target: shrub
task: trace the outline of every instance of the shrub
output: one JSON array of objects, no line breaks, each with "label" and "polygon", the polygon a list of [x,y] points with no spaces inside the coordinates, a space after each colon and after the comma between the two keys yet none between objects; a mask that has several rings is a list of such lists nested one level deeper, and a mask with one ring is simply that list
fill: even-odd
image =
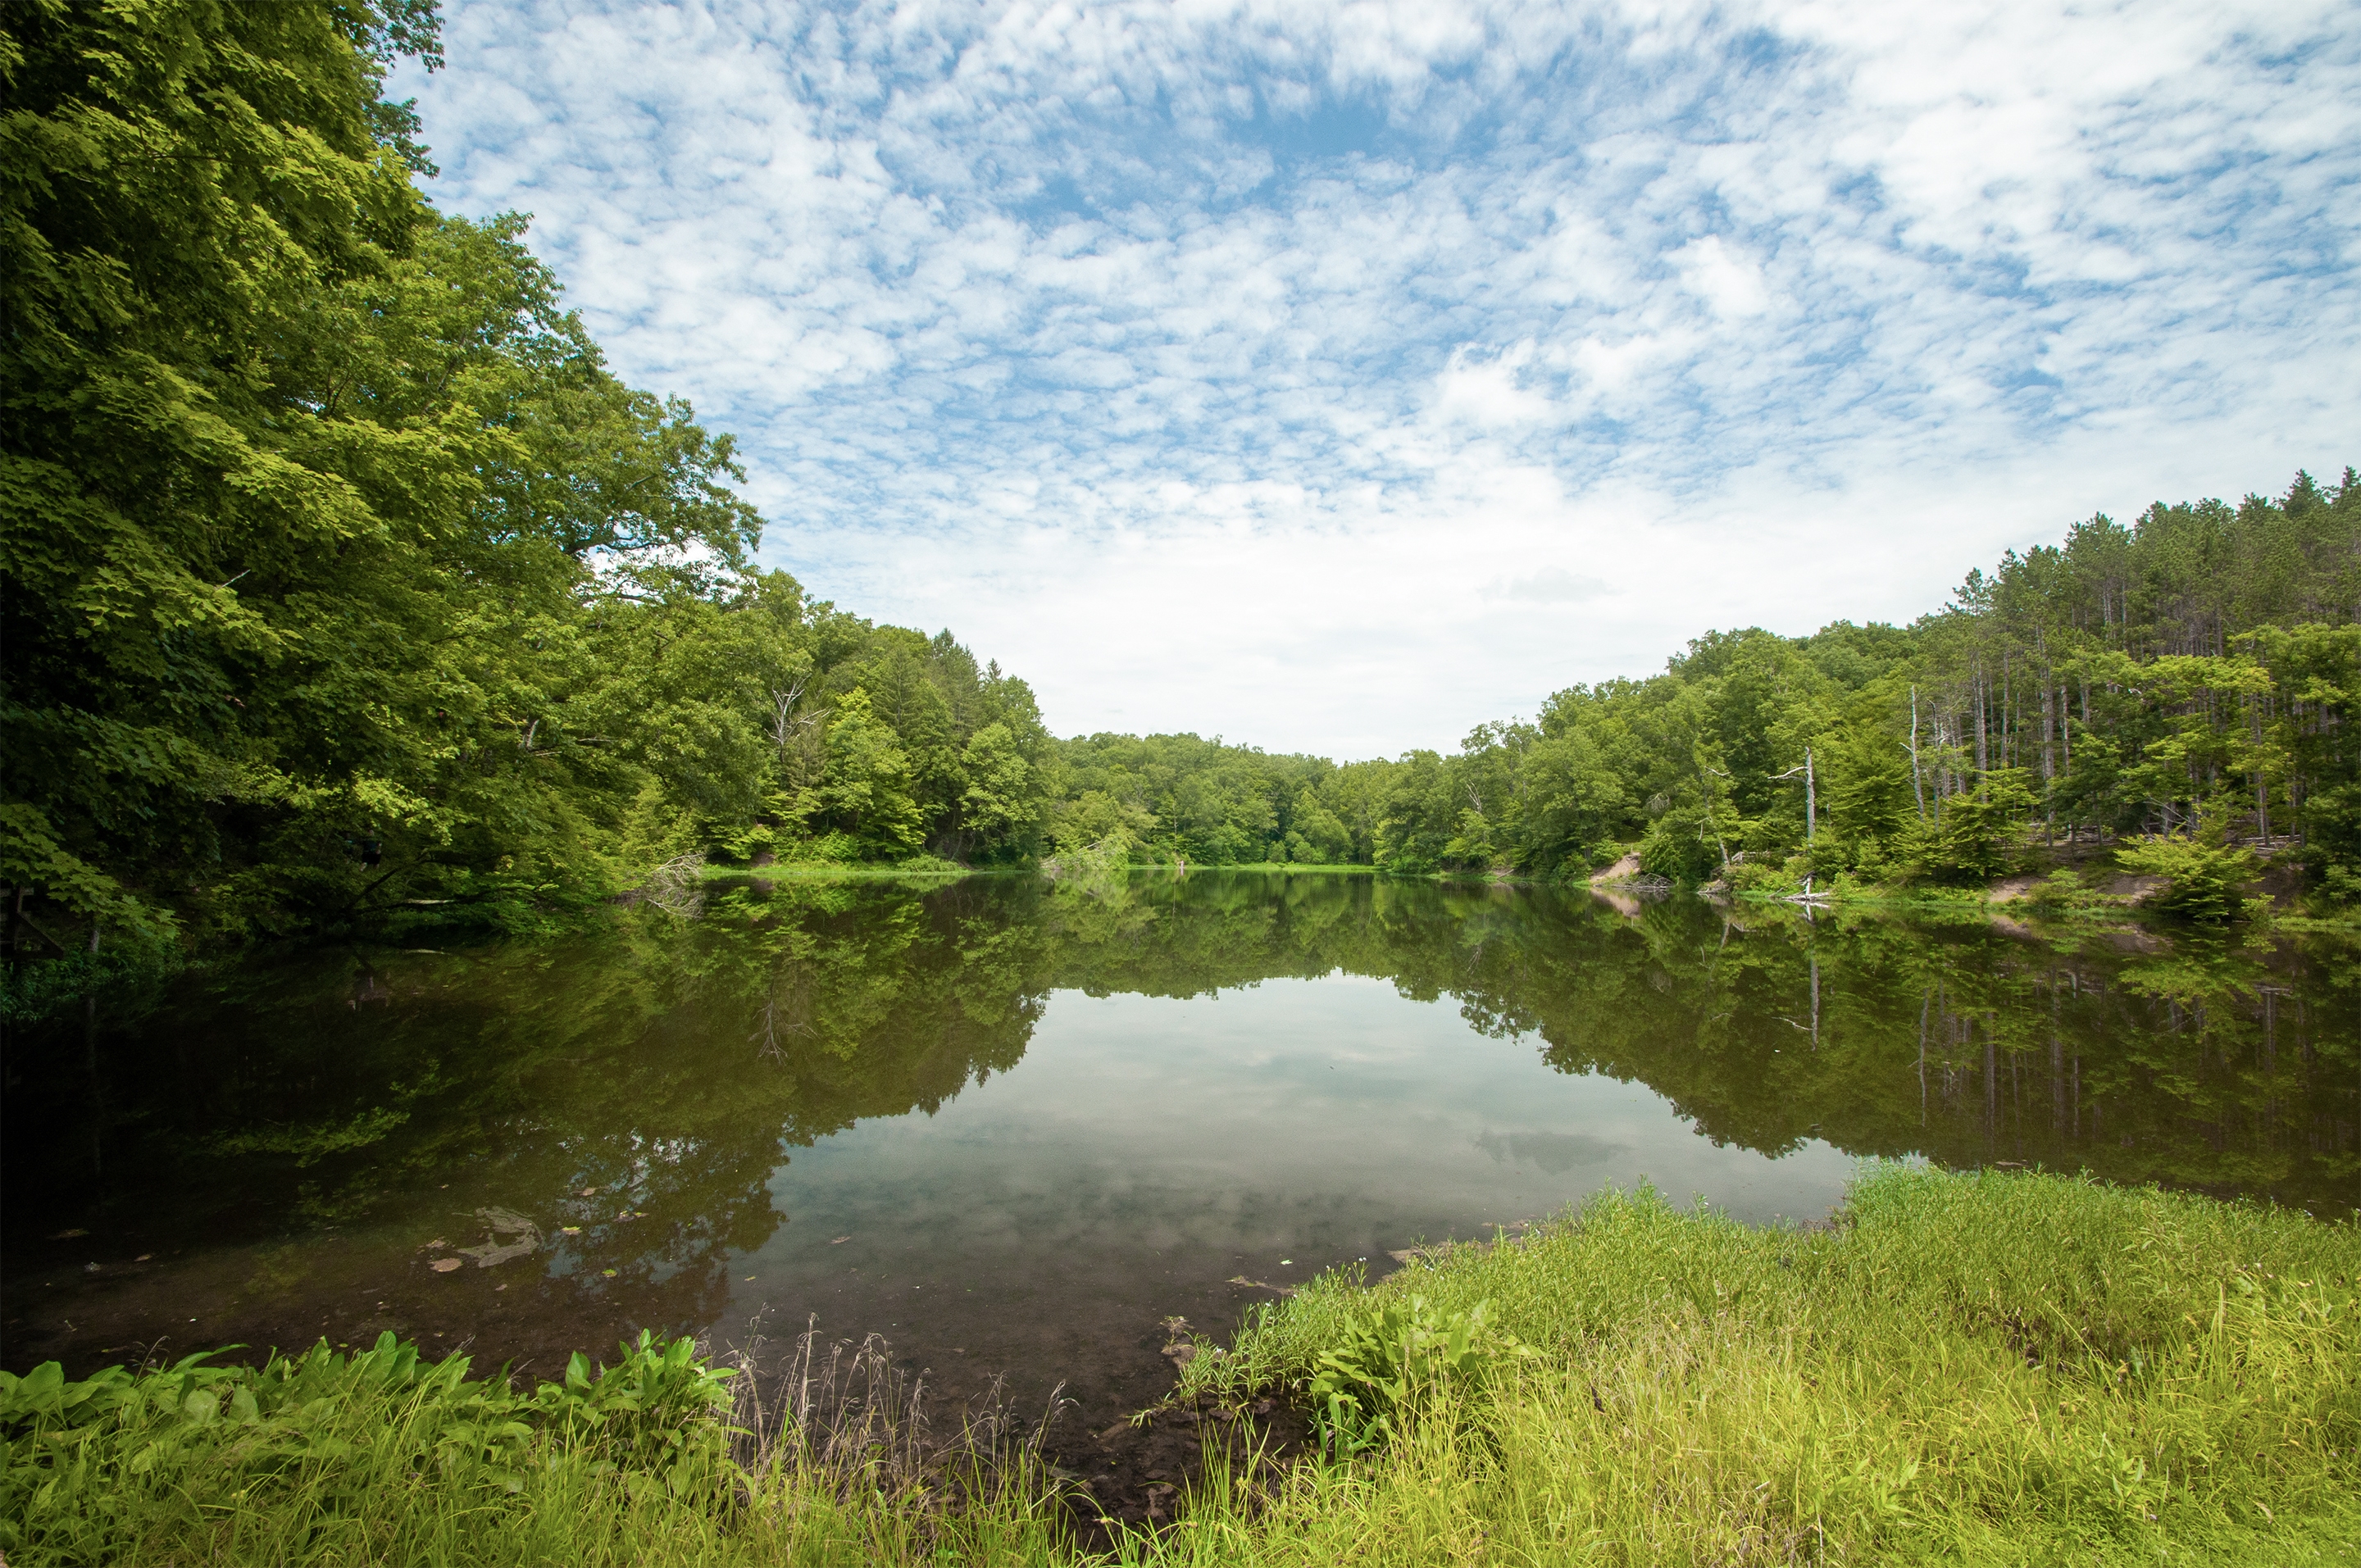
[{"label": "shrub", "polygon": [[2218,924],[2229,918],[2237,892],[2254,873],[2257,861],[2249,850],[2208,840],[2213,835],[2153,837],[2117,850],[2117,862],[2130,872],[2166,878],[2168,885],[2155,902],[2167,913],[2195,921]]},{"label": "shrub", "polygon": [[1814,873],[1814,866],[1805,855],[1795,854],[1781,863],[1768,858],[1757,859],[1750,855],[1726,868],[1725,874],[1733,891],[1776,895],[1795,894],[1799,891],[1806,877]]},{"label": "shrub", "polygon": [[1666,811],[1651,825],[1638,850],[1642,868],[1650,874],[1685,884],[1704,883],[1720,871],[1722,857],[1704,809],[1684,806]]},{"label": "shrub", "polygon": [[1919,850],[1920,867],[1940,880],[1988,882],[2013,870],[2023,853],[2026,820],[2034,800],[2022,769],[1994,769],[1983,774],[1975,791],[1949,797],[1942,803],[1938,821]]}]

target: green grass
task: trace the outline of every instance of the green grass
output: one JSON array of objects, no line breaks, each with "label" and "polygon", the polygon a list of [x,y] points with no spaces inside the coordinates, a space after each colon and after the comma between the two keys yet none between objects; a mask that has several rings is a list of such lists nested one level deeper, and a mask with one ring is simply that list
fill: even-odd
[{"label": "green grass", "polygon": [[1441,1313],[1488,1304],[1488,1322],[1544,1353],[1478,1396],[1439,1390],[1409,1442],[1346,1471],[1299,1470],[1258,1519],[1219,1507],[1202,1513],[1197,1549],[1163,1561],[1286,1563],[1548,1563],[2352,1561],[2361,1557],[2361,1335],[2355,1320],[2361,1234],[2296,1213],[2037,1175],[1960,1175],[1885,1168],[1857,1182],[1842,1223],[1825,1233],[1750,1229],[1719,1215],[1678,1211],[1653,1195],[1609,1196],[1530,1239],[1411,1266],[1370,1292],[1330,1277],[1257,1319],[1225,1354],[1191,1363],[1183,1395],[1301,1383],[1373,1300],[1417,1295]]},{"label": "green grass", "polygon": [[17,1568],[39,1564],[838,1564],[1049,1561],[1057,1551],[1052,1494],[1034,1445],[992,1423],[958,1443],[928,1444],[876,1346],[814,1366],[809,1342],[791,1386],[807,1394],[802,1420],[768,1419],[751,1390],[693,1358],[690,1342],[642,1341],[595,1372],[579,1355],[564,1381],[518,1392],[500,1377],[471,1379],[464,1355],[432,1364],[390,1336],[347,1358],[325,1347],[258,1366],[212,1367],[202,1355],[165,1367],[65,1383],[52,1363],[21,1378],[0,1373],[0,1554]]},{"label": "green grass", "polygon": [[[1600,1197],[1576,1215],[1487,1250],[1455,1248],[1368,1288],[1333,1274],[1256,1317],[1232,1343],[1190,1363],[1178,1399],[1300,1389],[1389,1302],[1444,1321],[1484,1305],[1491,1346],[1512,1335],[1533,1354],[1499,1356],[1491,1375],[1438,1377],[1403,1406],[1397,1437],[1347,1462],[1307,1461],[1250,1485],[1215,1474],[1198,1486],[1174,1528],[1125,1543],[1120,1559],[1135,1564],[2333,1563],[2361,1561],[2361,1232],[2297,1213],[2042,1175],[1869,1170],[1829,1230],[1753,1229],[1644,1193]],[[662,1346],[642,1346],[605,1379],[526,1395],[413,1364],[404,1377],[320,1353],[246,1410],[171,1372],[118,1376],[82,1410],[38,1409],[25,1379],[0,1386],[0,1543],[9,1563],[1070,1563],[1038,1449],[1005,1432],[932,1449],[879,1416],[892,1398],[853,1399],[858,1422],[768,1421],[742,1396],[728,1409]]]}]

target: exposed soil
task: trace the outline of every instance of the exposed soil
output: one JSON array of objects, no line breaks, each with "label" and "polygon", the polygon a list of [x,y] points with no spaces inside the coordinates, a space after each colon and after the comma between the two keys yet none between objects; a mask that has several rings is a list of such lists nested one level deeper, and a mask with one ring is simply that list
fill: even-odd
[{"label": "exposed soil", "polygon": [[2098,889],[2106,897],[2134,904],[2143,903],[2163,889],[2167,880],[2158,876],[2120,873],[2111,878]]}]

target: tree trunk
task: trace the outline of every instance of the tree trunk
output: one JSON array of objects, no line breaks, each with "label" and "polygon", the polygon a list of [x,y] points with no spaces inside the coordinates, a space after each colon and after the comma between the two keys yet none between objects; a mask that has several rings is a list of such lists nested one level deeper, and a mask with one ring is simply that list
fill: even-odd
[{"label": "tree trunk", "polygon": [[2060,748],[2060,773],[2070,774],[2071,765],[2070,718],[2068,696],[2061,685],[2057,692],[2058,729]]},{"label": "tree trunk", "polygon": [[2257,805],[2257,832],[2261,839],[2267,843],[2270,836],[2268,806],[2268,782],[2262,757],[2263,735],[2260,699],[2249,697],[2249,709],[2251,729],[2257,753],[2255,775],[2255,784]]},{"label": "tree trunk", "polygon": [[2040,762],[2043,784],[2046,840],[2053,848],[2055,841],[2055,811],[2053,796],[2055,768],[2052,723],[2054,683],[2046,671],[2041,694],[2040,722]]},{"label": "tree trunk", "polygon": [[1807,746],[1805,765],[1805,779],[1806,789],[1806,845],[1808,850],[1813,843],[1816,819],[1816,800],[1812,753]]},{"label": "tree trunk", "polygon": [[1914,795],[1919,818],[1923,825],[1926,818],[1927,811],[1917,740],[1918,730],[1918,716],[1915,685],[1910,687],[1910,752],[1912,763]]},{"label": "tree trunk", "polygon": [[2001,729],[1999,751],[2000,767],[2007,768],[2015,755],[2015,736],[2017,716],[2015,708],[2014,698],[2012,661],[2004,648],[2003,659],[2003,691],[2000,707]]},{"label": "tree trunk", "polygon": [[1980,776],[1989,770],[1989,762],[1985,683],[1980,669],[1974,675],[1972,684],[1975,768]]}]

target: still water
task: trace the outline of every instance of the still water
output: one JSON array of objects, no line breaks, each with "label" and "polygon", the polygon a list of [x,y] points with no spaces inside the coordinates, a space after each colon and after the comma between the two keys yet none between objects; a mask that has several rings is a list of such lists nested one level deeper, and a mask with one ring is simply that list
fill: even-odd
[{"label": "still water", "polygon": [[1552,1214],[1605,1186],[1642,1183],[1763,1223],[1825,1216],[1861,1157],[2036,1164],[2347,1212],[2361,1200],[2361,954],[2328,938],[2264,946],[2137,932],[2065,937],[1978,922],[1946,927],[1476,884],[1201,872],[1084,889],[1000,876],[935,886],[788,880],[716,885],[698,918],[629,910],[594,935],[429,951],[372,947],[245,964],[148,997],[117,997],[7,1041],[5,1363],[62,1358],[74,1369],[199,1346],[362,1343],[384,1329],[543,1375],[641,1326],[748,1341],[878,1333],[953,1401],[1001,1379],[1024,1400],[1061,1383],[1093,1423],[1148,1402],[1170,1382],[1164,1319],[1224,1332],[1252,1303],[1339,1263],[1386,1271],[1396,1250]]}]

